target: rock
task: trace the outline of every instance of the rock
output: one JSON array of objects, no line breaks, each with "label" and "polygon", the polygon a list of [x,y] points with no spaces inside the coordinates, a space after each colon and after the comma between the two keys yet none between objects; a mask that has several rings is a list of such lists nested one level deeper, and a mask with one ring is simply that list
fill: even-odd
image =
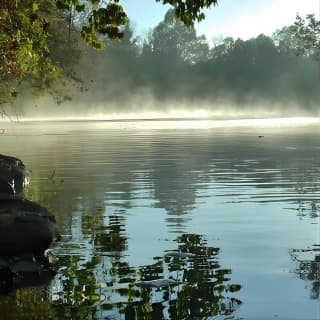
[{"label": "rock", "polygon": [[13,279],[15,276],[15,275],[10,268],[10,266],[7,260],[0,257],[0,294],[5,294],[7,293],[12,289]]},{"label": "rock", "polygon": [[29,182],[29,180],[26,169],[24,164],[21,160],[14,157],[3,155],[0,154],[0,199],[7,198],[20,197],[24,189]]},{"label": "rock", "polygon": [[59,240],[60,236],[56,224],[55,217],[45,208],[29,200],[23,199],[23,193],[24,189],[29,182],[25,166],[21,160],[10,156],[0,155],[0,293],[7,293],[14,289],[29,286],[39,285],[47,282],[51,280],[55,273],[49,266],[49,261],[45,253],[53,241]]},{"label": "rock", "polygon": [[154,280],[153,280],[137,282],[136,285],[140,287],[147,288],[158,288],[167,287],[178,284],[178,282],[172,279],[156,279]]},{"label": "rock", "polygon": [[16,274],[20,276],[22,275],[31,274],[38,274],[42,272],[43,270],[43,266],[35,261],[34,261],[30,259],[23,259],[25,260],[21,260],[10,265],[10,269]]},{"label": "rock", "polygon": [[13,274],[10,268],[8,261],[1,257],[0,258],[0,282],[12,277]]},{"label": "rock", "polygon": [[45,208],[31,201],[20,199],[8,199],[0,201],[0,256],[6,258],[23,256],[27,255],[31,255],[38,261],[48,261],[44,256],[45,249],[48,249],[52,242],[60,239],[60,237],[54,216]]},{"label": "rock", "polygon": [[38,273],[34,272],[28,272],[13,278],[11,290],[12,290],[29,287],[33,287],[43,285],[48,283],[54,278],[55,274],[56,273],[49,269],[45,269]]},{"label": "rock", "polygon": [[6,294],[13,290],[17,289],[45,284],[52,280],[56,272],[49,268],[35,261],[30,257],[20,257],[18,260],[14,259],[10,260],[6,260],[0,257],[0,294]]}]

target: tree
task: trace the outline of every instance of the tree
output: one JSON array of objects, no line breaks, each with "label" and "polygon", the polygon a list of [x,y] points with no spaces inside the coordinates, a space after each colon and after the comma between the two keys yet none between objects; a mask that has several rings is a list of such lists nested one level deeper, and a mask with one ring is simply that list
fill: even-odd
[{"label": "tree", "polygon": [[229,55],[234,49],[235,42],[233,38],[232,37],[228,37],[224,39],[223,40],[223,41],[217,45],[213,47],[213,48],[211,51],[211,58],[216,59],[222,58]]},{"label": "tree", "polygon": [[202,60],[206,60],[208,56],[209,48],[205,37],[203,36],[198,37],[194,28],[185,26],[181,21],[177,19],[173,10],[169,10],[166,14],[164,19],[153,31],[149,40],[149,45],[152,51],[156,55],[162,55],[163,59],[168,59],[172,61],[181,60],[192,64]]},{"label": "tree", "polygon": [[285,27],[280,30],[276,31],[273,37],[280,51],[287,53],[292,52],[297,55],[313,57],[319,59],[320,57],[320,20],[317,20],[313,14],[308,14],[304,20],[300,15],[297,15],[294,24],[288,27]]},{"label": "tree", "polygon": [[[108,1],[102,0],[56,0],[57,7],[63,10],[69,10],[70,22],[73,11],[78,12],[88,12],[87,23],[82,27],[81,34],[84,39],[91,45],[98,48],[102,45],[98,38],[99,34],[106,35],[112,39],[119,39],[123,37],[123,32],[121,32],[121,27],[127,24],[128,18],[119,0],[112,0]],[[169,4],[174,8],[175,16],[188,26],[193,26],[195,21],[200,21],[205,18],[204,9],[217,4],[217,0],[203,0],[197,1],[191,0],[155,0],[156,2],[160,2],[163,4]]]},{"label": "tree", "polygon": [[50,59],[49,55],[49,51],[47,43],[47,21],[38,17],[37,11],[39,11],[39,5],[30,1],[9,1],[1,0],[0,5],[0,77],[1,83],[0,87],[2,99],[0,103],[7,99],[8,95],[14,96],[16,91],[8,92],[1,90],[1,86],[6,87],[8,83],[11,83],[16,80],[28,77],[41,78],[45,81],[44,77],[55,74],[57,70]]},{"label": "tree", "polygon": [[296,49],[298,54],[317,57],[320,58],[320,20],[317,21],[313,14],[306,15],[306,21],[301,16],[297,15],[293,30],[294,32],[294,36],[296,44]]},{"label": "tree", "polygon": [[[6,102],[10,97],[14,98],[17,93],[16,88],[17,84],[24,80],[35,80],[40,84],[47,84],[50,78],[54,77],[72,63],[72,55],[68,54],[66,59],[65,52],[70,52],[72,31],[76,29],[87,44],[97,49],[101,49],[104,43],[101,37],[105,36],[113,40],[123,38],[123,31],[128,22],[128,17],[119,0],[18,0],[12,1],[0,0],[0,104]],[[163,4],[170,4],[174,9],[175,15],[188,26],[192,26],[195,21],[200,21],[205,18],[204,9],[216,4],[218,0],[195,1],[177,0],[154,0]],[[61,56],[58,49],[62,47],[66,48]],[[11,90],[6,90],[10,82]],[[67,47],[65,38],[67,34]]]},{"label": "tree", "polygon": [[[56,4],[54,0],[39,0],[36,2],[32,0],[22,0],[12,1],[0,0],[0,98],[0,104],[7,102],[18,95],[18,89],[24,83],[28,83],[28,87],[48,87],[52,79],[56,78],[60,74],[64,74],[67,69],[72,65],[72,59],[75,55],[75,46],[72,45],[73,41],[69,41],[70,46],[66,46],[67,38],[65,31],[67,24],[60,10],[56,9]],[[58,49],[64,48],[63,52]]]}]

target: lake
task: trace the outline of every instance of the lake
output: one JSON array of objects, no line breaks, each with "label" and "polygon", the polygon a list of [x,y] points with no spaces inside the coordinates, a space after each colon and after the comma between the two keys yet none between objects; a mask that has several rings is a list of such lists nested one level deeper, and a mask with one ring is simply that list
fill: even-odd
[{"label": "lake", "polygon": [[320,125],[316,123],[287,125],[252,122],[250,126],[240,122],[180,121],[90,121],[1,123],[0,153],[14,156],[23,160],[30,172],[30,185],[27,191],[27,198],[47,207],[56,217],[63,238],[51,247],[52,262],[58,272],[49,283],[21,287],[0,296],[1,319],[113,319],[206,319],[210,320],[235,319],[285,319],[314,320],[320,318],[320,230],[319,226],[320,200]]}]

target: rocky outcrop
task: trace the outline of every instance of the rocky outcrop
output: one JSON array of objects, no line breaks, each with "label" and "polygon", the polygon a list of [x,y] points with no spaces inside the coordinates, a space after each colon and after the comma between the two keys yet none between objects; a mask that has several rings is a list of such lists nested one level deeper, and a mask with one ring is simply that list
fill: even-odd
[{"label": "rocky outcrop", "polygon": [[23,199],[9,199],[0,201],[0,256],[7,258],[18,256],[32,255],[36,260],[41,261],[44,256],[44,251],[49,248],[49,247],[53,241],[59,240],[60,236],[56,224],[55,217],[45,208],[33,202]]},{"label": "rocky outcrop", "polygon": [[30,257],[23,257],[16,261],[11,261],[0,257],[0,294],[6,294],[13,290],[28,287],[32,287],[45,284],[49,282],[54,276],[56,272],[34,260],[30,259]]},{"label": "rocky outcrop", "polygon": [[15,198],[22,197],[23,192],[24,188],[28,185],[29,181],[25,165],[21,160],[14,157],[4,155],[0,154],[0,199],[11,198]]},{"label": "rocky outcrop", "polygon": [[9,291],[13,288],[21,287],[30,283],[40,283],[54,275],[50,268],[48,260],[45,256],[45,252],[53,242],[60,239],[55,217],[45,208],[35,203],[24,198],[24,189],[29,182],[25,166],[21,160],[10,156],[0,155],[0,293]]}]

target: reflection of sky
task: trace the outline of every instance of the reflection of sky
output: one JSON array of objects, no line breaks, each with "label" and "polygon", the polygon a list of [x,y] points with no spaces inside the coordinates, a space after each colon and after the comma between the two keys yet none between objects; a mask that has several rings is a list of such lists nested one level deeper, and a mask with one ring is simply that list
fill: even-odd
[{"label": "reflection of sky", "polygon": [[[240,37],[245,39],[256,36],[262,33],[270,34],[277,29],[290,24],[294,21],[297,11],[302,15],[312,13],[319,14],[319,0],[249,0],[245,1],[223,0],[218,0],[219,5],[206,11],[206,20],[197,25],[197,29],[200,34],[205,34],[210,41],[214,36],[221,35],[227,36]],[[149,27],[153,27],[162,20],[167,8],[152,0],[123,0],[123,4],[135,24],[138,32],[147,31]]]},{"label": "reflection of sky", "polygon": [[[283,208],[283,204],[244,204],[232,203],[228,204],[212,203],[213,199],[200,205],[193,217],[191,229],[195,232],[201,230],[207,234],[208,242],[222,248],[220,255],[221,260],[225,266],[233,266],[232,280],[243,285],[241,292],[241,300],[246,303],[238,310],[239,315],[243,315],[245,319],[271,319],[274,315],[278,315],[280,319],[314,319],[318,313],[318,306],[317,302],[301,298],[301,293],[308,297],[309,293],[305,288],[305,283],[293,275],[294,269],[291,262],[288,258],[288,247],[306,247],[319,241],[318,230],[318,225],[302,223],[293,213]],[[261,318],[261,314],[265,314],[266,318]],[[212,214],[208,214],[211,210]]]}]

